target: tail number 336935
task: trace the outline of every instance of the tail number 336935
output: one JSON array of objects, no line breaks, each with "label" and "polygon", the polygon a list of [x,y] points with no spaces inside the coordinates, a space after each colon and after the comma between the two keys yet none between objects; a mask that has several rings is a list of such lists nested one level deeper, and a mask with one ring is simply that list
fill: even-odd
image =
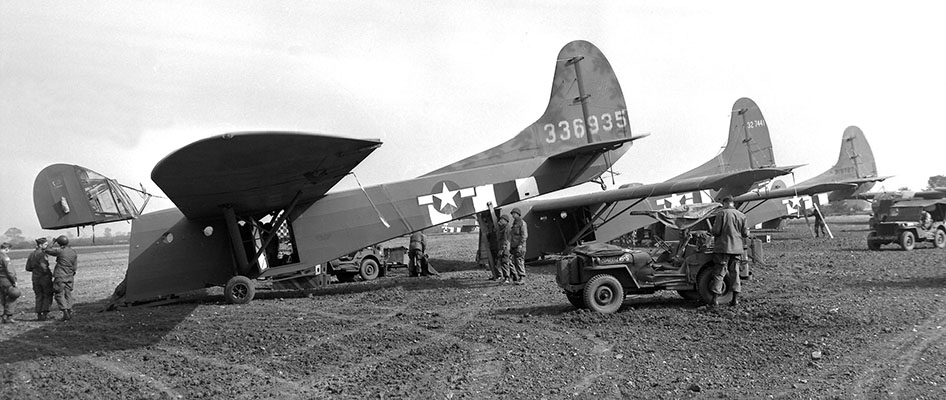
[{"label": "tail number 336935", "polygon": [[[585,136],[586,130],[583,119],[579,118],[571,121],[566,120],[560,121],[556,124],[550,123],[545,124],[543,127],[547,134],[546,139],[546,143],[554,143],[558,141],[565,141],[574,138],[579,139]],[[626,114],[628,110],[624,109],[610,113],[599,115],[592,115],[588,117],[588,131],[592,134],[597,134],[602,130],[609,132],[616,128],[625,128],[627,124]]]}]

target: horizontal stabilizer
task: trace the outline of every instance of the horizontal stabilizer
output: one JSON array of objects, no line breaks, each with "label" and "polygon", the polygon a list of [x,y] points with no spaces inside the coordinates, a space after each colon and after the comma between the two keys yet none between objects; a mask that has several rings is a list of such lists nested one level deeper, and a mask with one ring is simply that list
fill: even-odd
[{"label": "horizontal stabilizer", "polygon": [[717,190],[722,187],[743,185],[772,178],[790,173],[795,166],[790,167],[779,167],[763,168],[730,173],[723,173],[702,177],[698,177],[617,189],[606,191],[538,201],[533,205],[532,210],[538,212],[565,209],[599,203],[607,203],[687,192],[712,189]]},{"label": "horizontal stabilizer", "polygon": [[641,135],[636,135],[629,138],[623,138],[599,142],[595,142],[585,145],[573,148],[557,154],[551,155],[550,158],[559,159],[566,159],[575,158],[579,156],[592,156],[616,149],[626,143],[631,142],[650,135],[648,134],[643,134]]},{"label": "horizontal stabilizer", "polygon": [[853,189],[857,187],[856,183],[839,182],[835,183],[819,183],[807,185],[799,185],[791,187],[747,193],[733,198],[735,202],[739,203],[747,201],[755,201],[779,198],[787,198],[801,196],[811,196],[816,194],[840,190]]}]

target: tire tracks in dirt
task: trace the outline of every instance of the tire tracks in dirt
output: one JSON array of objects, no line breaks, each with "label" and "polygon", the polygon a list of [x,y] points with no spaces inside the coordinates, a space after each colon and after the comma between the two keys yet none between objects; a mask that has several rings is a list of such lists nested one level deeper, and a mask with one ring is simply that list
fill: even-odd
[{"label": "tire tracks in dirt", "polygon": [[20,339],[10,339],[25,346],[29,346],[39,348],[89,364],[112,375],[142,383],[156,390],[166,396],[173,399],[182,398],[183,396],[172,388],[168,383],[160,379],[145,374],[135,369],[126,363],[118,363],[64,349],[60,347],[33,342]]},{"label": "tire tracks in dirt", "polygon": [[946,307],[940,307],[935,314],[909,331],[899,334],[892,340],[877,346],[873,346],[861,353],[868,355],[868,366],[859,376],[854,385],[853,393],[856,398],[870,397],[872,387],[884,391],[883,395],[895,398],[899,397],[907,377],[920,359],[930,346],[941,341],[946,334]]}]

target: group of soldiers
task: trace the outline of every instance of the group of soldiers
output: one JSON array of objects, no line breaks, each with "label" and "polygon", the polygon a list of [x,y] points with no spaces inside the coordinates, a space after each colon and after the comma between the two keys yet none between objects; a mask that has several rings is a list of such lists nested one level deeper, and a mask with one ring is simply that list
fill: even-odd
[{"label": "group of soldiers", "polygon": [[[38,322],[47,320],[50,307],[54,298],[62,314],[62,320],[66,321],[72,319],[72,295],[73,285],[78,259],[76,251],[69,246],[69,239],[65,236],[59,236],[53,241],[59,248],[50,248],[47,238],[39,238],[35,240],[36,248],[29,256],[26,263],[25,270],[32,273],[32,284],[35,295],[35,310]],[[12,247],[10,243],[3,243],[0,247],[0,301],[3,307],[2,324],[15,323],[14,316],[16,301],[22,293],[17,287],[17,278],[10,259],[8,253]],[[47,255],[56,256],[56,264],[51,271]]]},{"label": "group of soldiers", "polygon": [[487,246],[481,246],[481,249],[488,248],[491,254],[487,255],[492,261],[484,261],[491,273],[489,280],[522,285],[526,274],[524,258],[527,250],[526,246],[528,235],[527,226],[522,219],[520,208],[513,208],[510,213],[501,215],[495,228],[491,225],[486,235],[482,236],[489,242]]}]

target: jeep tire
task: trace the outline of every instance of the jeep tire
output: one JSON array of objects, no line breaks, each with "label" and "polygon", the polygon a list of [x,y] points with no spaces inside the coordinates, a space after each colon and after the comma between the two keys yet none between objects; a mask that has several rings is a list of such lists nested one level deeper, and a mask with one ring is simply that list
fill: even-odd
[{"label": "jeep tire", "polygon": [[621,306],[624,299],[624,291],[620,282],[612,275],[604,273],[592,277],[586,284],[583,291],[583,299],[585,304],[589,309],[606,314],[616,312]]},{"label": "jeep tire", "polygon": [[914,249],[915,245],[915,238],[914,234],[910,231],[905,231],[900,234],[899,239],[899,243],[902,249],[906,251],[910,251]]},{"label": "jeep tire", "polygon": [[942,229],[937,229],[934,236],[934,244],[936,248],[942,248],[946,247],[946,232]]}]

